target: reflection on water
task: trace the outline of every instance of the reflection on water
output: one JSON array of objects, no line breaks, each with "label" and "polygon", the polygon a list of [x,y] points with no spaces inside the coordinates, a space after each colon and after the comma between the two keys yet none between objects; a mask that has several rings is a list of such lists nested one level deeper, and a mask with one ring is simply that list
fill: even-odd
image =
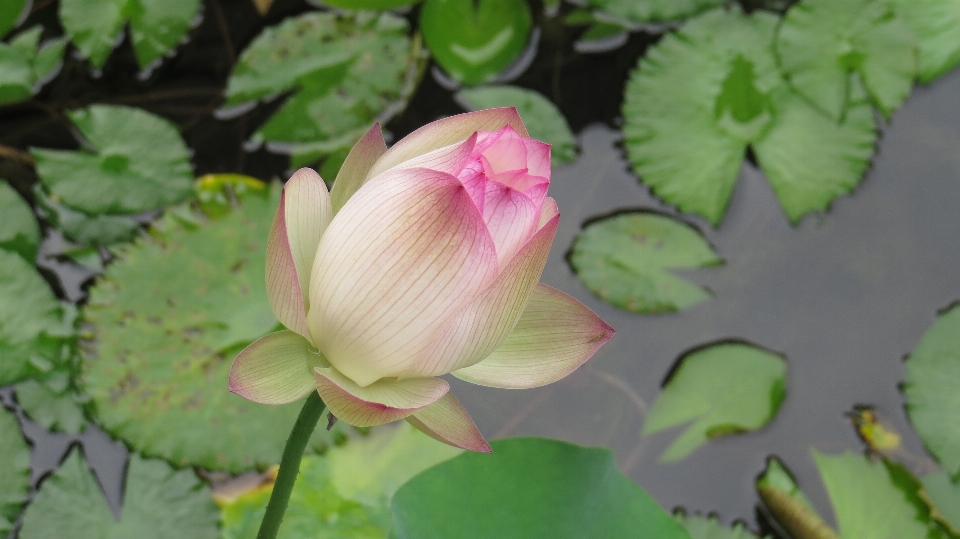
[{"label": "reflection on water", "polygon": [[[555,170],[551,190],[562,211],[562,222],[542,281],[577,297],[619,331],[586,366],[559,383],[529,391],[496,390],[453,381],[454,391],[474,415],[483,433],[496,436],[537,435],[614,448],[619,465],[669,509],[681,505],[692,511],[719,511],[722,520],[751,519],[756,498],[752,482],[763,469],[765,456],[774,453],[784,458],[823,515],[832,514],[809,452],[812,447],[829,454],[862,447],[844,414],[855,404],[874,404],[903,432],[907,448],[920,452],[921,444],[909,430],[898,385],[904,377],[903,359],[935,319],[937,311],[960,297],[960,110],[960,71],[916,91],[885,129],[873,167],[854,196],[838,198],[829,214],[807,216],[795,229],[788,224],[760,170],[746,163],[722,228],[713,231],[704,220],[693,220],[727,262],[724,266],[682,273],[715,292],[715,298],[676,315],[642,316],[620,311],[589,294],[563,259],[584,220],[618,208],[664,208],[629,174],[618,145],[618,133],[603,126],[590,126],[580,136],[583,154],[575,164]],[[681,429],[639,439],[645,412],[674,361],[689,348],[725,338],[741,338],[788,355],[788,396],[774,423],[759,432],[712,441],[681,462],[661,465],[656,459]]]}]

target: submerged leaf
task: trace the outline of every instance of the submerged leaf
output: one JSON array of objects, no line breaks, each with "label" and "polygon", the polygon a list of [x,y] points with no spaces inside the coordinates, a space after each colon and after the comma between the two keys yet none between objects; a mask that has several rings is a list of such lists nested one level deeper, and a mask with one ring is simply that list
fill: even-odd
[{"label": "submerged leaf", "polygon": [[621,308],[640,313],[652,313],[678,311],[710,298],[711,294],[706,289],[670,273],[674,269],[702,268],[722,263],[709,244],[696,229],[671,217],[650,213],[626,213],[607,218],[589,225],[575,241],[570,258],[572,266],[586,286],[599,297]]},{"label": "submerged leaf", "polygon": [[778,411],[786,392],[786,363],[783,356],[750,344],[734,342],[721,342],[696,349],[681,357],[647,416],[643,434],[648,435],[693,421],[659,458],[666,462],[681,460],[711,438],[759,429],[766,425]]},{"label": "submerged leaf", "polygon": [[20,427],[15,416],[0,406],[0,536],[5,536],[11,531],[22,506],[26,500],[30,485],[30,448],[21,433]]}]

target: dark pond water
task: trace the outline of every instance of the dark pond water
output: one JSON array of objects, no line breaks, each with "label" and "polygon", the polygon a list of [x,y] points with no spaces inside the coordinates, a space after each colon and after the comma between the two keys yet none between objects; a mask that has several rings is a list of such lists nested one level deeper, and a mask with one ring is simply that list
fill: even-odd
[{"label": "dark pond water", "polygon": [[[622,468],[667,507],[718,513],[725,522],[740,518],[753,523],[756,500],[752,483],[770,453],[784,458],[821,512],[831,514],[809,452],[812,447],[829,453],[862,447],[844,414],[855,404],[875,404],[904,436],[908,450],[922,451],[907,422],[898,386],[904,375],[902,360],[942,308],[960,298],[960,109],[960,72],[916,90],[885,128],[872,170],[854,195],[838,199],[829,214],[806,217],[797,227],[789,226],[761,172],[746,162],[725,221],[718,231],[694,219],[727,263],[720,267],[683,274],[713,290],[715,298],[678,315],[640,316],[620,311],[594,298],[579,282],[563,258],[584,220],[617,210],[646,208],[666,211],[628,171],[615,129],[625,75],[655,36],[637,33],[616,51],[584,56],[573,51],[574,30],[543,22],[531,65],[514,83],[536,89],[556,101],[579,136],[582,154],[576,163],[555,170],[551,191],[561,207],[562,222],[543,281],[579,298],[619,331],[616,337],[580,370],[557,384],[534,390],[512,391],[481,388],[453,380],[454,390],[488,436],[540,435],[613,448]],[[265,104],[233,120],[218,120],[212,116],[235,55],[265,26],[310,8],[300,0],[279,0],[267,19],[259,19],[248,0],[209,0],[202,21],[177,55],[140,80],[127,41],[96,79],[82,62],[71,60],[40,97],[55,108],[35,103],[0,109],[0,144],[23,148],[31,145],[68,148],[76,144],[55,109],[108,101],[139,106],[177,122],[194,153],[195,172],[242,172],[266,179],[285,174],[286,159],[262,150],[243,150],[244,141],[281,101]],[[758,432],[714,441],[679,463],[659,464],[656,458],[678,433],[674,431],[640,439],[644,414],[672,365],[685,351],[706,343],[730,338],[743,339],[786,354],[789,366],[787,399],[773,424]],[[53,469],[69,445],[79,440],[114,509],[118,509],[126,451],[93,426],[78,438],[47,432],[25,420],[24,431],[34,444],[34,479]],[[396,137],[443,115],[461,112],[449,92],[429,72],[406,112],[387,126]],[[85,275],[46,260],[52,282],[68,299],[82,300]],[[0,172],[24,192],[36,181],[28,167],[0,159]],[[30,22],[44,23],[51,35],[59,33],[55,3],[39,4]],[[4,405],[13,406],[10,389],[0,391]],[[50,238],[44,248],[56,252],[57,237]]]}]

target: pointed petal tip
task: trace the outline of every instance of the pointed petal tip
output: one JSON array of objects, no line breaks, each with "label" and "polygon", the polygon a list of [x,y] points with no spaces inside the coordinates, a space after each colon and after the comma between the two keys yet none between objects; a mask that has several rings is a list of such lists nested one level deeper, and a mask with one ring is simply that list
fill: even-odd
[{"label": "pointed petal tip", "polygon": [[308,167],[302,167],[293,173],[288,180],[288,183],[294,181],[323,181],[320,175],[314,170]]}]

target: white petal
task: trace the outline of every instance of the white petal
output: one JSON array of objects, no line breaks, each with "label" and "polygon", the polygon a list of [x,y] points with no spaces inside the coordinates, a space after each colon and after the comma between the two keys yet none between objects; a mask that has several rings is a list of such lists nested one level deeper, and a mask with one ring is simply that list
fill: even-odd
[{"label": "white petal", "polygon": [[306,310],[309,310],[308,293],[312,265],[321,237],[332,219],[333,215],[330,197],[324,182],[316,172],[308,168],[300,168],[284,185],[286,230],[301,289],[304,296]]},{"label": "white petal", "polygon": [[450,390],[447,382],[438,378],[418,378],[399,381],[393,380],[381,380],[362,388],[333,368],[315,368],[314,373],[314,381],[318,393],[333,415],[351,425],[361,427],[379,425],[402,419],[434,403]]},{"label": "white petal", "polygon": [[329,365],[307,340],[292,331],[280,331],[265,336],[247,346],[234,360],[229,377],[229,390],[249,400],[264,404],[283,404],[300,400],[315,389],[313,369],[318,366],[325,367]]},{"label": "white petal", "polygon": [[503,344],[481,362],[451,373],[459,378],[480,385],[504,388],[533,388],[552,383],[568,375],[579,367],[613,336],[615,331],[585,306],[573,298],[553,288],[540,284],[532,295],[527,307],[513,331]]},{"label": "white petal", "polygon": [[307,317],[313,340],[335,368],[363,387],[383,377],[393,377],[405,372],[410,362],[433,341],[447,322],[491,284],[497,275],[496,252],[488,232],[468,192],[454,176],[424,169],[403,169],[385,173],[361,188],[336,216],[321,242],[313,268],[310,295],[312,307]]},{"label": "white petal", "polygon": [[449,391],[441,399],[406,418],[409,423],[432,438],[452,446],[467,450],[489,453],[493,451],[482,435],[467,411],[457,399]]}]

